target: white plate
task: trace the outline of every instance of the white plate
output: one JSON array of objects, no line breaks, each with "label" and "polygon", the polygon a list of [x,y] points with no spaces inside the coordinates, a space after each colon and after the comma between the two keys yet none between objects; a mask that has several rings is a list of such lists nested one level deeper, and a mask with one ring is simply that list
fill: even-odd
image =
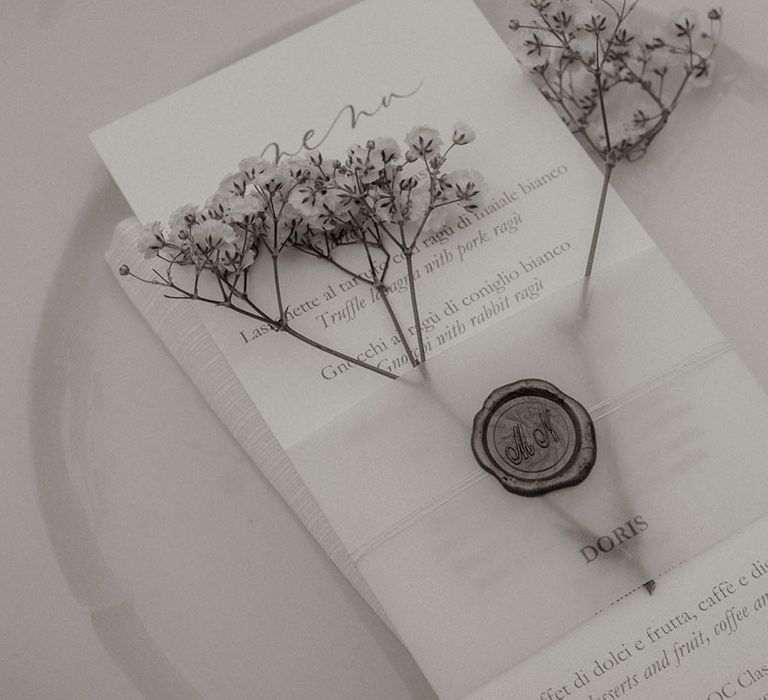
[{"label": "white plate", "polygon": [[[429,698],[433,695],[406,652],[351,589],[241,451],[118,288],[102,258],[112,227],[125,210],[119,193],[113,187],[95,194],[60,264],[37,339],[31,407],[36,484],[44,518],[62,572],[113,661],[144,696],[160,698]],[[768,318],[766,314],[768,238],[765,234],[768,148],[767,70],[722,45],[718,58],[718,76],[712,89],[691,95],[643,162],[617,171],[616,187],[737,347],[764,386],[768,386]]]}]

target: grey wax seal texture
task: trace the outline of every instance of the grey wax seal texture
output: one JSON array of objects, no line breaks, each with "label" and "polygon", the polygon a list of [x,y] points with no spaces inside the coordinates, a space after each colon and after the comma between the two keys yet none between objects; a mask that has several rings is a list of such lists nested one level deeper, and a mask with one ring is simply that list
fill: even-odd
[{"label": "grey wax seal texture", "polygon": [[539,379],[525,379],[498,388],[489,395],[474,421],[472,440],[472,449],[481,467],[495,476],[508,491],[525,496],[534,496],[578,484],[588,476],[596,461],[596,445],[594,425],[586,409],[578,402],[550,383]]}]

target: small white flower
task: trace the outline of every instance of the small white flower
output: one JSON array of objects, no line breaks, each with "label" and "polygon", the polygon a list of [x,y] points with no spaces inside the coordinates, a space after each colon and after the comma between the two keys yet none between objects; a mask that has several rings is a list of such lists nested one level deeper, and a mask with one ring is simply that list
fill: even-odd
[{"label": "small white flower", "polygon": [[278,165],[264,158],[258,157],[250,157],[242,160],[239,164],[239,169],[248,179],[255,186],[266,190],[271,193],[278,191],[290,178],[289,168],[282,162]]},{"label": "small white flower", "polygon": [[183,232],[188,233],[190,226],[195,223],[198,210],[198,206],[191,204],[187,204],[174,211],[169,218],[167,239],[168,243],[179,246],[182,245],[178,235]]},{"label": "small white flower", "polygon": [[233,222],[242,223],[252,222],[255,217],[264,209],[264,204],[261,198],[251,192],[242,197],[234,197],[229,201],[228,206],[224,214],[224,221],[231,223]]},{"label": "small white flower", "polygon": [[321,196],[317,203],[321,219],[328,223],[341,221],[345,222],[349,222],[352,216],[356,216],[359,206],[350,196],[343,191],[334,188],[321,191]]},{"label": "small white flower", "polygon": [[219,250],[212,265],[222,272],[239,273],[248,268],[255,262],[255,255],[252,249],[248,248],[243,252],[239,242],[237,246],[231,246]]},{"label": "small white flower", "polygon": [[322,192],[314,188],[310,184],[297,186],[292,192],[289,198],[289,203],[292,208],[307,221],[310,225],[320,219],[321,215],[321,205],[323,198]]},{"label": "small white flower", "polygon": [[376,169],[380,171],[394,166],[401,156],[401,150],[399,145],[395,139],[390,137],[379,137],[372,140],[372,148],[370,152],[370,162]]},{"label": "small white flower", "polygon": [[222,195],[231,195],[244,196],[248,183],[248,178],[244,172],[239,171],[239,172],[228,175],[220,183],[218,190]]},{"label": "small white flower", "polygon": [[652,47],[657,45],[665,32],[665,26],[655,22],[652,26],[644,28],[638,31],[637,36],[637,45],[642,48]]},{"label": "small white flower", "polygon": [[212,219],[221,219],[229,208],[233,195],[228,194],[218,191],[207,199],[203,207],[197,212],[196,219],[198,223]]},{"label": "small white flower", "polygon": [[587,5],[583,5],[574,12],[573,20],[576,28],[591,35],[594,43],[594,34],[605,35],[610,35],[616,28],[617,24],[617,20],[614,15],[610,15],[598,8],[592,4]]},{"label": "small white flower", "polygon": [[192,226],[190,232],[191,239],[198,248],[205,252],[215,249],[229,249],[231,253],[234,250],[237,237],[236,233],[231,226],[221,221],[210,219]]},{"label": "small white flower", "polygon": [[413,178],[402,178],[395,184],[392,193],[382,193],[375,201],[376,214],[382,222],[394,224],[406,224],[412,222],[420,223],[427,211],[431,199],[427,183],[420,184]]},{"label": "small white flower", "polygon": [[359,144],[354,144],[347,147],[346,162],[349,167],[357,169],[364,167],[368,159],[368,150]]},{"label": "small white flower", "polygon": [[628,125],[631,130],[636,134],[641,134],[654,126],[657,122],[661,109],[655,101],[643,93],[635,99],[631,106],[631,118]]},{"label": "small white flower", "polygon": [[457,204],[466,210],[475,210],[484,204],[486,185],[483,177],[477,170],[459,169],[446,174],[440,181],[444,191],[443,195],[446,200],[458,200]]},{"label": "small white flower", "polygon": [[[310,223],[301,211],[300,211],[289,201],[284,205],[278,225],[277,234],[277,245],[282,246],[290,239],[294,237],[301,238],[309,229]],[[272,232],[269,238],[272,243]]]},{"label": "small white flower", "polygon": [[424,228],[425,233],[431,233],[436,232],[442,229],[447,225],[453,224],[458,219],[458,212],[455,206],[443,206],[432,210]]},{"label": "small white flower", "polygon": [[260,186],[269,194],[274,195],[282,190],[284,191],[292,180],[291,169],[293,166],[287,160],[281,162],[270,171],[268,170],[261,174],[257,174],[254,180],[254,185]]},{"label": "small white flower", "polygon": [[692,35],[696,27],[700,26],[699,14],[696,10],[689,8],[685,8],[674,13],[670,16],[668,30],[674,38],[679,38],[687,37]]},{"label": "small white flower", "polygon": [[475,140],[476,136],[475,132],[469,125],[464,122],[456,122],[453,127],[452,140],[454,144],[461,145],[468,144]]},{"label": "small white flower", "polygon": [[407,208],[403,207],[404,214],[407,214],[407,221],[419,223],[424,217],[430,204],[430,195],[429,188],[427,183],[422,183],[412,190],[411,196]]},{"label": "small white flower", "polygon": [[269,180],[277,169],[274,163],[262,157],[248,157],[240,161],[238,167],[241,172],[245,174],[248,179],[258,185],[263,184],[264,179]]},{"label": "small white flower", "polygon": [[289,177],[299,181],[303,181],[310,177],[314,170],[314,167],[310,159],[306,157],[293,156],[282,161],[280,165],[287,170]]},{"label": "small white flower", "polygon": [[333,164],[332,160],[326,159],[320,151],[315,149],[307,151],[305,155],[309,161],[310,165],[310,177],[319,178],[327,180],[333,171]]},{"label": "small white flower", "polygon": [[356,174],[358,180],[363,183],[371,183],[376,181],[379,177],[379,169],[372,163],[370,158],[371,150],[366,147],[358,145],[353,145],[348,148],[346,161],[347,167]]},{"label": "small white flower", "polygon": [[252,249],[248,249],[243,256],[240,257],[239,264],[239,270],[243,270],[247,269],[252,266],[255,261],[256,257]]},{"label": "small white flower", "polygon": [[694,64],[689,82],[694,88],[702,88],[709,87],[712,83],[713,65],[714,67],[713,59],[709,58],[710,59],[701,59],[695,62]]},{"label": "small white flower", "polygon": [[166,245],[166,238],[167,228],[159,221],[155,221],[145,225],[142,229],[142,234],[139,239],[137,246],[138,250],[148,259],[157,255]]},{"label": "small white flower", "polygon": [[411,222],[420,223],[427,211],[430,199],[430,195],[428,187],[424,185],[418,185],[410,190],[395,190],[396,194],[389,202],[385,208],[389,217],[389,222],[394,223],[402,223],[406,224]]},{"label": "small white flower", "polygon": [[618,76],[622,69],[622,65],[619,61],[607,60],[603,63],[602,70],[602,74],[608,77],[614,78]]},{"label": "small white flower", "polygon": [[439,154],[441,147],[443,143],[437,130],[427,126],[416,126],[405,136],[405,141],[411,151],[419,157],[432,157]]},{"label": "small white flower", "polygon": [[534,32],[521,30],[514,33],[507,45],[513,55],[521,65],[530,69],[537,68],[546,64],[553,62],[557,55],[557,50],[545,45],[544,36],[543,32]]}]

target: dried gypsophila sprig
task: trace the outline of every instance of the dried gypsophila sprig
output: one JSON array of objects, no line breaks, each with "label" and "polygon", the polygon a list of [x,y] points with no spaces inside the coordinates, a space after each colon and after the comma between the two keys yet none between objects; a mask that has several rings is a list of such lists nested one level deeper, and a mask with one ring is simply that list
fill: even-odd
[{"label": "dried gypsophila sprig", "polygon": [[[236,173],[224,177],[216,193],[201,207],[187,204],[172,214],[167,224],[153,222],[144,227],[138,246],[146,258],[157,258],[165,264],[163,271],[153,266],[151,278],[142,277],[123,264],[119,273],[168,289],[168,298],[194,300],[225,307],[254,319],[336,357],[394,379],[393,373],[320,343],[292,327],[280,277],[280,259],[284,254],[303,253],[327,262],[351,276],[377,288],[412,365],[419,364],[389,300],[386,279],[394,249],[401,251],[405,261],[420,362],[425,358],[412,258],[421,235],[441,229],[458,208],[472,211],[482,205],[484,183],[477,171],[460,170],[443,172],[447,154],[454,148],[474,141],[474,132],[464,123],[455,124],[450,146],[443,152],[439,133],[429,127],[415,127],[406,137],[406,154],[392,138],[379,138],[349,148],[344,161],[325,159],[318,150],[274,163],[262,158],[245,158]],[[248,288],[248,277],[259,254],[271,257],[275,313],[267,313],[267,300],[254,300]],[[360,274],[336,259],[339,248],[356,244],[363,252],[369,269]],[[191,268],[193,275],[187,287],[175,276],[175,267]],[[202,292],[202,280],[215,280],[214,292]]]},{"label": "dried gypsophila sprig", "polygon": [[[628,21],[640,0],[530,0],[531,19],[513,18],[508,26],[515,32],[511,48],[519,61],[529,69],[542,93],[555,107],[563,120],[602,161],[604,177],[585,275],[591,274],[611,173],[620,161],[634,161],[642,157],[666,124],[688,87],[707,87],[711,81],[714,54],[720,36],[723,12],[716,8],[709,10],[704,24],[694,10],[682,10],[673,15],[665,28],[651,32],[637,32]],[[608,100],[614,95],[619,95],[626,108]]]},{"label": "dried gypsophila sprig", "polygon": [[[299,191],[301,198],[300,207],[309,206],[338,226],[331,236],[327,230],[310,230],[294,244],[297,249],[324,259],[378,290],[413,366],[425,360],[425,349],[416,293],[413,259],[418,241],[423,234],[441,229],[458,207],[471,211],[481,206],[484,184],[478,172],[466,170],[443,172],[447,157],[453,147],[467,145],[474,140],[476,134],[466,124],[456,123],[450,145],[442,152],[443,141],[436,130],[426,126],[414,127],[405,138],[407,149],[404,155],[396,141],[390,138],[371,139],[363,146],[349,147],[345,161],[334,163],[330,173],[302,185]],[[414,328],[417,339],[419,359],[414,356],[404,332],[388,299],[387,275],[390,270],[393,250],[401,253],[405,261]],[[340,264],[333,253],[344,244],[356,244],[363,249],[368,268],[364,275],[355,273]],[[334,204],[329,208],[326,203],[329,196]]]}]

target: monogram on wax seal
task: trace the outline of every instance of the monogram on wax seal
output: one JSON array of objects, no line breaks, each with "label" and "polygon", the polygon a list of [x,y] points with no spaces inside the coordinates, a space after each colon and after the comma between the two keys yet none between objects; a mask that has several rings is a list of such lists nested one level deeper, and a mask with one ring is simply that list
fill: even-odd
[{"label": "monogram on wax seal", "polygon": [[474,421],[472,440],[472,449],[481,467],[495,476],[508,491],[525,496],[534,496],[578,484],[588,476],[596,461],[596,445],[594,425],[586,409],[551,383],[537,379],[525,379],[498,388],[489,395]]}]

